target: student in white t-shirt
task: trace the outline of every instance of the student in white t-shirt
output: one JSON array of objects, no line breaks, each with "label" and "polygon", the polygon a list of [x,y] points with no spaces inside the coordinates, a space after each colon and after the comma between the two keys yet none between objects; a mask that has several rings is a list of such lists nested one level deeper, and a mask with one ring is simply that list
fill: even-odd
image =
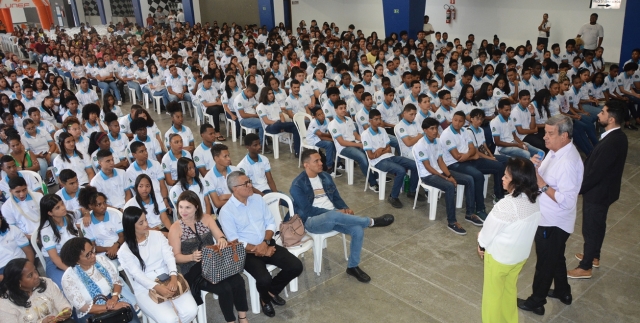
[{"label": "student in white t-shirt", "polygon": [[54,168],[53,170],[55,177],[59,176],[60,172],[65,169],[70,169],[75,171],[78,176],[78,180],[81,186],[82,185],[88,184],[95,175],[94,171],[91,164],[90,157],[86,152],[80,152],[76,147],[76,141],[70,133],[64,132],[59,135],[58,144],[60,148],[60,154],[54,159],[53,164]]},{"label": "student in white t-shirt", "polygon": [[178,183],[172,187],[169,193],[169,197],[173,205],[177,205],[178,198],[182,192],[189,190],[197,194],[200,199],[202,209],[206,210],[205,214],[211,214],[212,210],[210,199],[205,197],[208,191],[196,170],[195,163],[191,159],[184,157],[179,158],[177,163],[178,175]]},{"label": "student in white t-shirt", "polygon": [[501,99],[498,104],[498,109],[499,115],[490,122],[490,125],[494,141],[497,147],[497,151],[501,154],[514,157],[520,157],[528,159],[537,154],[538,149],[522,141],[516,134],[516,129],[513,121],[510,117],[511,113],[511,102],[507,99]]},{"label": "student in white t-shirt", "polygon": [[151,230],[158,230],[163,232],[166,236],[168,233],[168,229],[171,225],[171,221],[167,213],[167,209],[162,200],[158,200],[158,198],[154,192],[153,182],[148,174],[139,174],[136,178],[132,186],[134,197],[128,200],[124,208],[134,206],[143,209],[146,214],[148,224]]},{"label": "student in white t-shirt", "polygon": [[33,263],[35,263],[35,257],[34,252],[30,245],[29,241],[23,233],[16,227],[8,223],[4,218],[0,217],[0,280],[4,278],[3,276],[4,268],[9,261],[18,258],[26,258]]},{"label": "student in white t-shirt", "polygon": [[257,135],[253,134],[248,134],[244,139],[244,144],[248,153],[237,165],[238,169],[244,172],[252,182],[254,193],[262,195],[272,192],[278,192],[276,185],[271,173],[271,166],[269,160],[266,156],[260,154],[261,148]]},{"label": "student in white t-shirt", "polygon": [[80,189],[76,173],[72,170],[66,169],[61,171],[58,178],[61,189],[56,192],[62,199],[68,211],[73,213],[74,217],[74,222],[81,220],[83,216],[88,215],[88,210],[80,206],[78,199]]},{"label": "student in white t-shirt", "polygon": [[[404,108],[401,121],[394,127],[394,132],[399,144],[400,150],[400,156],[408,158],[413,160],[413,154],[411,153],[411,149],[416,142],[419,141],[422,136],[422,132],[419,125],[416,121],[417,107],[410,103],[404,106]],[[426,95],[419,95],[425,97],[426,99]]]},{"label": "student in white t-shirt", "polygon": [[99,192],[104,193],[107,197],[109,202],[109,206],[118,209],[122,211],[127,200],[131,199],[131,186],[124,170],[117,170],[114,166],[113,153],[109,150],[99,150],[96,156],[101,169],[91,181],[91,186],[95,187]]},{"label": "student in white t-shirt", "polygon": [[60,287],[62,276],[68,267],[62,261],[60,257],[60,252],[64,244],[72,238],[79,236],[79,232],[76,228],[73,218],[66,208],[62,200],[58,195],[53,194],[49,194],[41,198],[38,204],[38,210],[40,218],[40,224],[38,228],[39,237],[42,244],[42,252],[44,256],[46,265],[46,276],[52,280]]},{"label": "student in white t-shirt", "polygon": [[83,225],[82,229],[84,237],[92,241],[95,245],[95,253],[102,254],[113,260],[117,258],[117,252],[124,241],[122,222],[122,218],[120,212],[112,209],[108,209],[109,200],[105,194],[96,190],[93,186],[81,188],[79,196],[79,202],[82,206],[90,211],[88,215],[83,218]]},{"label": "student in white t-shirt", "polygon": [[[329,124],[328,120],[325,117],[324,113],[321,108],[313,108],[311,111],[314,118],[309,123],[306,135],[306,142],[319,148],[325,149],[326,161],[323,166],[325,167],[326,171],[336,177],[342,176],[342,173],[333,169],[335,164],[336,149],[331,135],[328,128]],[[372,97],[368,94],[369,99]]]}]

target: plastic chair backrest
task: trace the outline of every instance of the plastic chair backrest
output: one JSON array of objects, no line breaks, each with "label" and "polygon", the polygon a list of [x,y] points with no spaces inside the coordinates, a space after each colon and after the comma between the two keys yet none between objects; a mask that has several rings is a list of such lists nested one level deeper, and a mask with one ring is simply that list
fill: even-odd
[{"label": "plastic chair backrest", "polygon": [[[43,182],[43,180],[38,172],[36,172],[28,170],[22,170],[18,172],[24,174],[28,174],[36,178],[38,181],[42,190],[42,194],[44,195],[48,194],[48,189],[46,183]],[[33,188],[28,188],[31,189]]]},{"label": "plastic chair backrest", "polygon": [[264,200],[272,214],[276,225],[276,230],[278,230],[283,217],[280,211],[280,200],[284,200],[289,206],[289,212],[291,215],[295,214],[294,211],[293,204],[291,198],[286,195],[282,193],[277,192],[273,192],[265,195],[263,197]]},{"label": "plastic chair backrest", "polygon": [[39,233],[39,229],[35,229],[31,236],[30,242],[32,246],[36,253],[36,255],[40,261],[43,268],[46,272],[46,264],[44,256],[42,252],[41,248],[38,247],[37,241]]},{"label": "plastic chair backrest", "polygon": [[309,114],[303,112],[299,112],[294,115],[293,120],[296,127],[298,131],[301,142],[305,143],[306,145],[306,139],[307,129],[305,121],[305,119],[309,119],[311,122],[314,118]]}]

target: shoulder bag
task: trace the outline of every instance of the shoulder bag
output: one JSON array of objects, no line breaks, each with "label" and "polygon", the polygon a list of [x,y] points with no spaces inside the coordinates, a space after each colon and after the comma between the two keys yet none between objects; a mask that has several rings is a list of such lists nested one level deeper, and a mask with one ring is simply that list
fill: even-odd
[{"label": "shoulder bag", "polygon": [[[118,323],[129,322],[133,319],[133,315],[134,315],[130,306],[128,306],[117,310],[109,311],[102,314],[92,315],[87,319],[87,323]],[[98,295],[92,300],[95,305],[99,300],[107,301],[107,298],[103,295]]]},{"label": "shoulder bag", "polygon": [[236,240],[228,242],[226,248],[220,248],[219,245],[212,245],[204,246],[202,250],[202,277],[213,284],[215,284],[229,277],[242,272],[243,271],[246,258],[246,251],[242,243],[240,243]]},{"label": "shoulder bag", "polygon": [[297,213],[286,222],[281,222],[279,227],[281,241],[284,247],[290,247],[300,245],[302,239],[305,235],[305,230],[304,225],[301,219]]}]

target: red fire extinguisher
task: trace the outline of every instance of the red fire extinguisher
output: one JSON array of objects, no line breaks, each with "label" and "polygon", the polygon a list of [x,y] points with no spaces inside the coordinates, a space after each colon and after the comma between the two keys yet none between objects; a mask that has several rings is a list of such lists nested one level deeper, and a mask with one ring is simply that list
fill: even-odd
[{"label": "red fire extinguisher", "polygon": [[456,11],[454,6],[450,6],[451,14],[451,18],[454,20],[456,20]]},{"label": "red fire extinguisher", "polygon": [[449,24],[451,23],[452,14],[452,10],[451,10],[450,6],[445,4],[444,7],[445,10],[446,8],[446,23]]}]

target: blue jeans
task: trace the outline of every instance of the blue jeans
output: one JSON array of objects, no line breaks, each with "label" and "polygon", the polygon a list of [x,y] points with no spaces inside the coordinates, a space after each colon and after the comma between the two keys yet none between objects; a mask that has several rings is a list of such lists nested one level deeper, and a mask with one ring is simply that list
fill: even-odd
[{"label": "blue jeans", "polygon": [[500,150],[500,154],[506,155],[512,157],[521,157],[527,159],[528,159],[532,157],[537,154],[541,150],[525,142],[524,144],[527,146],[528,150],[525,150],[518,147],[502,147]]},{"label": "blue jeans", "polygon": [[[138,99],[138,101],[142,101],[143,99],[143,94],[139,83],[131,81],[128,81],[127,83],[128,87],[135,90],[136,96]],[[131,98],[132,103],[133,102],[133,98]]]},{"label": "blue jeans", "polygon": [[[259,119],[257,118],[245,118],[240,121],[240,125],[249,128],[253,129],[257,129],[259,133],[259,136],[261,144],[263,143],[263,135],[264,137],[262,125]],[[242,131],[240,127],[237,127],[237,131]]]},{"label": "blue jeans", "polygon": [[115,81],[110,81],[112,82],[98,82],[98,87],[102,90],[103,94],[105,94],[109,92],[110,89],[113,92],[115,97],[116,97],[117,101],[121,101],[122,100],[121,95],[117,87],[117,85]]},{"label": "blue jeans", "polygon": [[[368,160],[366,156],[364,151],[360,148],[352,147],[344,147],[340,153],[342,155],[346,157],[354,160],[359,166],[364,176],[366,177],[368,169]],[[370,185],[377,185],[377,173],[373,172],[369,177],[368,181]]]},{"label": "blue jeans", "polygon": [[50,278],[62,291],[61,281],[64,271],[58,268],[51,259],[50,257],[44,257],[46,265],[46,277]]},{"label": "blue jeans", "polygon": [[159,91],[153,91],[153,92],[147,87],[146,87],[142,89],[142,92],[149,94],[150,99],[154,96],[162,96],[162,101],[165,107],[167,106],[170,101],[168,92],[166,88]]},{"label": "blue jeans", "polygon": [[390,196],[397,199],[404,184],[404,178],[407,170],[411,170],[409,192],[414,193],[418,183],[418,175],[415,161],[401,156],[391,156],[393,157],[386,158],[378,162],[375,166],[378,169],[395,175],[394,181]]},{"label": "blue jeans", "polygon": [[[433,175],[421,178],[421,179],[424,184],[435,187],[441,190],[445,193],[445,201],[448,225],[456,222],[456,186],[447,180],[439,176]],[[473,180],[471,176],[454,171],[448,170],[459,185],[464,185],[465,192],[466,214],[469,216],[473,214],[475,205],[474,195],[472,190]]]},{"label": "blue jeans", "polygon": [[589,104],[583,104],[582,107],[585,111],[589,113],[591,118],[594,120],[592,121],[597,121],[597,116],[600,112],[602,109],[602,107]]},{"label": "blue jeans", "polygon": [[592,141],[592,137],[598,138],[595,133],[595,128],[592,124],[588,124],[581,120],[573,120],[573,141],[577,148],[583,152],[587,157],[593,150],[595,145]]},{"label": "blue jeans", "polygon": [[327,169],[332,170],[335,164],[336,149],[334,143],[331,141],[322,140],[315,144],[316,147],[322,148],[325,150]]},{"label": "blue jeans", "polygon": [[[283,130],[293,135],[293,140],[294,150],[297,155],[300,151],[300,138],[296,127],[293,122],[285,122],[277,121],[273,124],[267,125],[265,130],[271,134],[278,134]],[[274,142],[273,144],[275,145],[279,144]]]},{"label": "blue jeans", "polygon": [[345,214],[335,210],[331,210],[321,214],[307,218],[305,222],[305,229],[311,233],[321,234],[330,232],[334,230],[351,236],[350,249],[350,254],[348,262],[348,268],[352,268],[358,266],[360,262],[360,256],[363,243],[364,233],[364,229],[370,226],[372,220],[368,217],[363,217]]},{"label": "blue jeans", "polygon": [[484,211],[485,209],[483,192],[485,177],[484,179],[484,174],[493,174],[494,178],[494,194],[499,198],[505,197],[504,196],[500,179],[504,173],[504,166],[498,162],[497,162],[482,158],[477,160],[472,160],[460,163],[458,162],[448,166],[450,170],[454,170],[468,175],[472,177],[474,182],[473,190],[476,206],[475,211]]},{"label": "blue jeans", "polygon": [[182,100],[178,100],[178,97],[174,95],[168,93],[169,101],[184,101],[191,102],[191,97],[189,93],[184,93],[184,96]]}]

